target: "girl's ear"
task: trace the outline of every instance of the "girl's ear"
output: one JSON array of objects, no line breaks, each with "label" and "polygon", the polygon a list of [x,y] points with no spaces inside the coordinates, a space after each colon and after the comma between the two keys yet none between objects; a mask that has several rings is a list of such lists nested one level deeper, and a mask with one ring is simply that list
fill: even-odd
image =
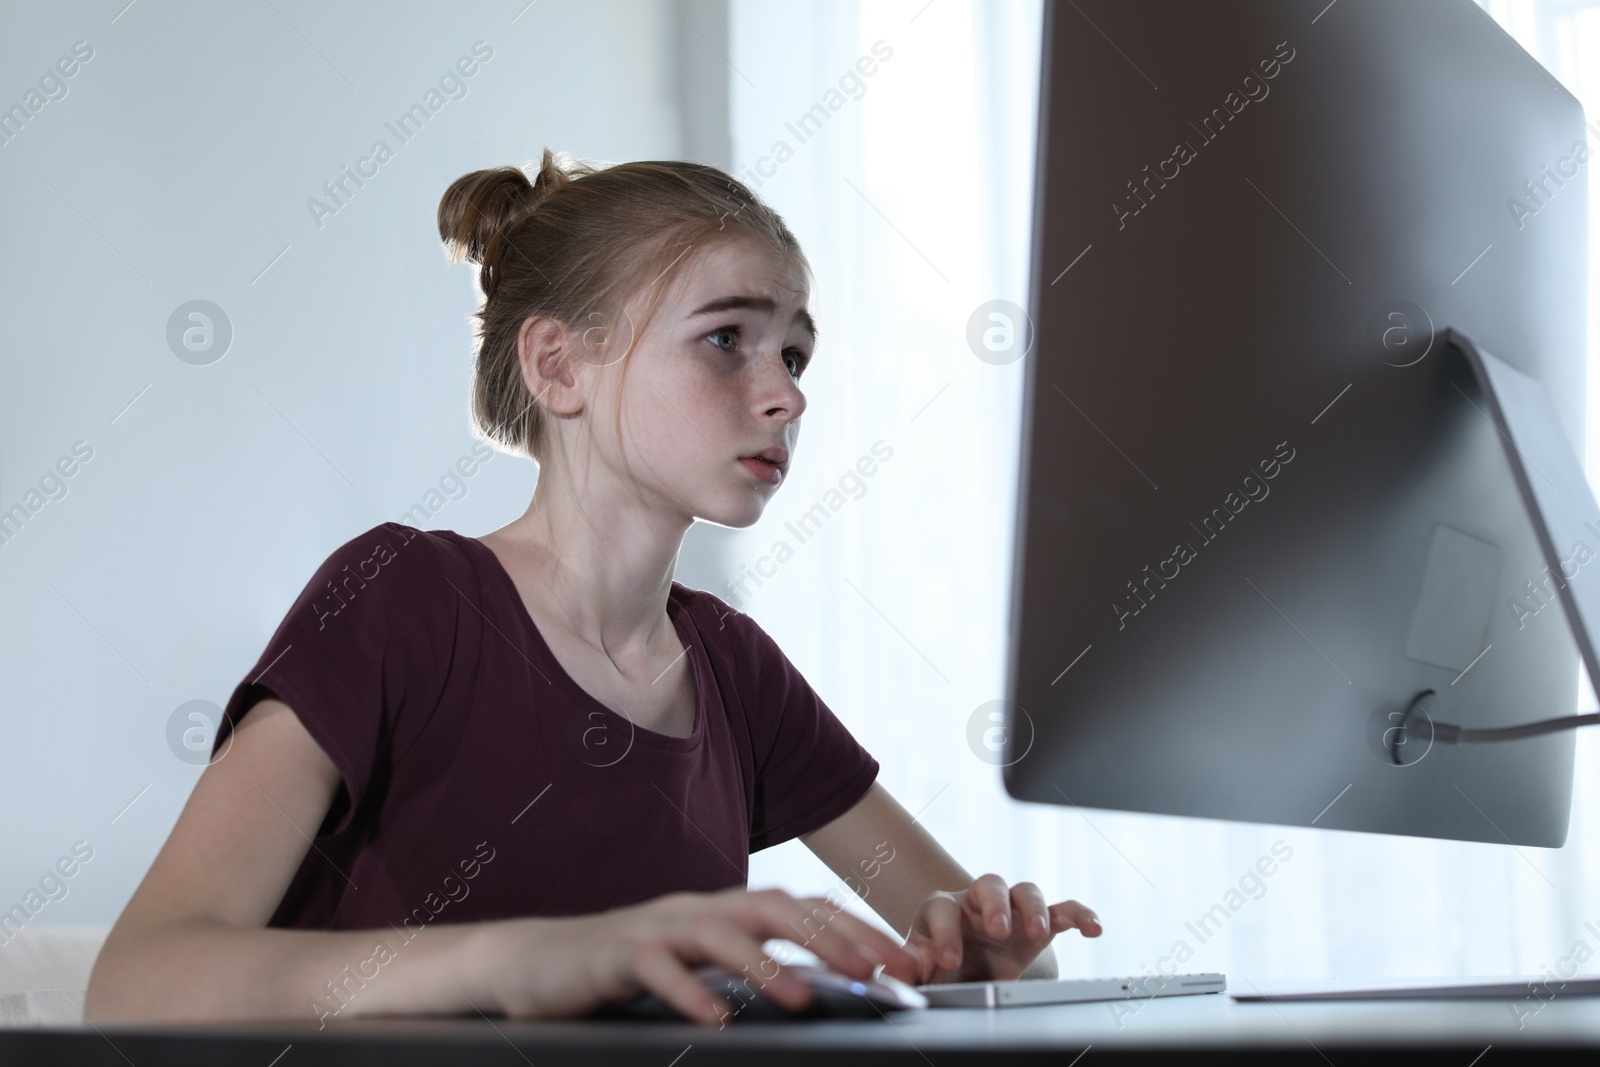
[{"label": "girl's ear", "polygon": [[518,355],[523,381],[536,402],[559,418],[579,415],[584,409],[584,376],[576,372],[580,361],[573,358],[572,341],[569,330],[564,324],[549,316],[531,316],[523,322],[518,335]]}]

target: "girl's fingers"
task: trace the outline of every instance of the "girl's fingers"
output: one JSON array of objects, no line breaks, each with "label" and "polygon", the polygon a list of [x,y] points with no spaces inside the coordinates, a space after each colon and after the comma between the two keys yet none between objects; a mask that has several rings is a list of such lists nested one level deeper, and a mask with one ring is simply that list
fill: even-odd
[{"label": "girl's fingers", "polygon": [[892,970],[904,971],[914,969],[918,962],[918,957],[899,942],[896,938],[868,922],[841,909],[834,917],[834,922],[838,923],[840,932],[861,948],[865,949],[869,957],[875,957],[874,964],[881,963]]},{"label": "girl's fingers", "polygon": [[762,994],[793,1010],[803,1009],[812,1002],[813,994],[805,983],[785,972],[777,962],[763,952],[760,944],[732,922],[713,921],[704,923],[696,932],[695,945],[711,962],[725,968],[743,981],[745,988],[737,986],[730,992],[738,1001],[737,1008],[742,1008],[746,1002],[744,998]]},{"label": "girl's fingers", "polygon": [[725,999],[713,993],[688,970],[674,953],[663,944],[657,943],[643,948],[634,959],[632,968],[635,978],[648,990],[658,996],[686,1018],[701,1025],[720,1026],[733,1010]]},{"label": "girl's fingers", "polygon": [[858,979],[869,978],[880,963],[902,972],[914,967],[917,960],[888,934],[844,910],[842,904],[837,910],[823,897],[778,902],[775,910],[767,914],[761,931],[764,936],[789,940],[801,945],[841,972]]},{"label": "girl's fingers", "polygon": [[1047,941],[1052,934],[1049,910],[1042,892],[1037,885],[1031,882],[1023,882],[1011,888],[1011,903],[1016,913],[1019,931],[1032,941]]},{"label": "girl's fingers", "polygon": [[893,976],[912,985],[921,985],[930,982],[937,967],[935,960],[935,950],[922,933],[914,928],[904,948],[917,960],[914,966],[903,972],[888,966],[884,969]]},{"label": "girl's fingers", "polygon": [[994,940],[1007,940],[1012,932],[1010,895],[1006,882],[996,874],[986,874],[979,877],[968,890],[967,897],[969,904],[980,920],[978,924],[980,933]]},{"label": "girl's fingers", "polygon": [[952,971],[961,965],[963,956],[963,927],[961,906],[951,896],[937,895],[926,902],[921,916],[937,966]]},{"label": "girl's fingers", "polygon": [[731,911],[694,917],[673,936],[635,950],[625,968],[634,980],[687,1018],[704,1025],[721,1026],[737,1012],[728,1000],[709,989],[688,968],[692,961],[709,961],[743,977],[752,994],[761,993],[789,1009],[802,1009],[813,1000],[813,992],[763,952],[760,941],[777,937],[803,944],[830,966],[853,977],[868,978],[881,963],[887,972],[919,984],[936,980],[939,971],[958,972],[964,963],[966,940],[972,936],[1005,943],[1019,933],[1029,942],[1046,942],[1056,933],[1076,928],[1086,937],[1098,937],[1104,931],[1094,911],[1074,899],[1047,906],[1038,885],[1027,881],[1011,887],[997,875],[985,874],[963,893],[938,892],[924,901],[908,944],[902,945],[884,931],[822,898],[797,899],[779,891],[751,893]]},{"label": "girl's fingers", "polygon": [[1074,900],[1070,900],[1049,906],[1052,933],[1059,933],[1069,929],[1077,928],[1084,937],[1098,937],[1103,931],[1103,927],[1094,912],[1084,905]]}]

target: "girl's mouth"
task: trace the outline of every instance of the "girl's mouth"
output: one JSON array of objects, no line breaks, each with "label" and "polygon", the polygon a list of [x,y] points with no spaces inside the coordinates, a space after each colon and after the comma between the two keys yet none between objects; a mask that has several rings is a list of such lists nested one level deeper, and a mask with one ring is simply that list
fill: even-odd
[{"label": "girl's mouth", "polygon": [[754,478],[767,484],[776,485],[781,483],[783,476],[783,471],[781,465],[770,460],[757,457],[744,457],[737,462]]}]

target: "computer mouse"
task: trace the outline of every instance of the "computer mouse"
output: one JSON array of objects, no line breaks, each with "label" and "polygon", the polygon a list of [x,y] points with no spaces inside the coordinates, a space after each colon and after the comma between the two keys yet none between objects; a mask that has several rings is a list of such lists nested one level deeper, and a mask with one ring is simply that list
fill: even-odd
[{"label": "computer mouse", "polygon": [[[814,993],[810,1006],[796,1012],[763,995],[760,976],[744,974],[713,966],[697,969],[694,974],[711,990],[724,998],[732,1009],[724,1024],[739,1021],[807,1019],[879,1019],[889,1012],[927,1007],[928,999],[912,987],[886,974],[867,980],[856,980],[825,967],[806,964],[788,964],[784,970],[810,987]],[[607,1018],[686,1021],[678,1011],[653,993],[643,993],[631,999],[606,1005],[594,1014]]]}]

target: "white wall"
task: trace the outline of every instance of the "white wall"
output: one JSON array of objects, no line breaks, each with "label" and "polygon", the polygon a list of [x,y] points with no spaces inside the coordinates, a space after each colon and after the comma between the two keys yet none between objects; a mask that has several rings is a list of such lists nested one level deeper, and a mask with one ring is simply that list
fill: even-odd
[{"label": "white wall", "polygon": [[[93,455],[0,551],[0,911],[23,897],[49,866],[81,840],[94,850],[38,923],[109,923],[150,863],[201,769],[181,761],[168,745],[168,719],[196,698],[222,705],[327,552],[368,526],[401,516],[439,481],[474,443],[468,425],[469,316],[476,306],[471,269],[446,264],[433,222],[440,194],[454,177],[477,167],[534,160],[545,145],[598,161],[718,153],[726,90],[693,75],[720,58],[671,3],[6,3],[0,36],[0,108],[23,97],[77,41],[93,54],[0,149],[0,511],[26,503],[40,479],[78,441]],[[533,466],[500,454],[426,525],[479,534],[513,519],[527,505]],[[168,347],[168,317],[196,298],[225,312],[234,336],[224,357],[207,366],[180,361]],[[385,129],[479,41],[493,53],[407,144]],[[333,215],[315,225],[306,201],[383,138],[395,154]],[[683,121],[686,93],[723,93],[722,112]],[[677,6],[718,34],[717,3]]]}]

